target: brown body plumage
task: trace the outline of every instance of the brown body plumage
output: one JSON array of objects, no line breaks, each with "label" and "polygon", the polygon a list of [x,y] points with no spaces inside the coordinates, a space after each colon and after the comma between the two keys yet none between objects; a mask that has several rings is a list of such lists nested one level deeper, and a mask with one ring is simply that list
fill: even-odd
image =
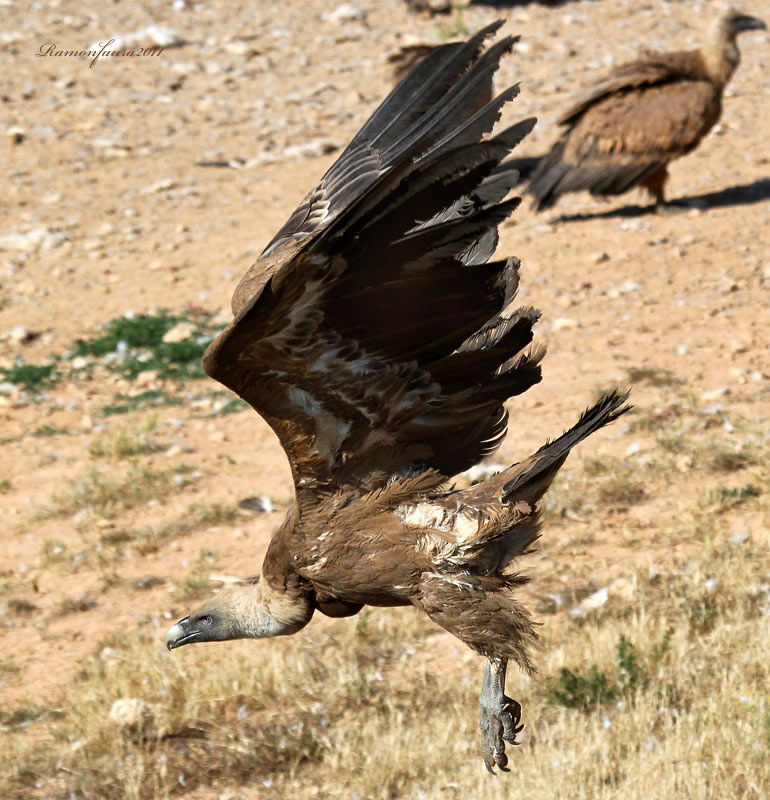
[{"label": "brown body plumage", "polygon": [[563,193],[586,190],[595,195],[618,195],[638,186],[646,187],[658,205],[663,204],[668,162],[691,152],[721,116],[723,91],[740,61],[735,39],[739,32],[765,28],[761,21],[730,9],[715,20],[704,45],[693,51],[666,53],[649,53],[639,60],[620,66],[583,96],[558,121],[567,128],[549,154],[543,158],[528,187],[538,211],[550,207]]},{"label": "brown body plumage", "polygon": [[529,615],[516,601],[514,559],[526,552],[537,536],[537,503],[573,445],[623,411],[623,397],[611,393],[586,413],[574,428],[517,465],[469,489],[455,492],[446,482],[496,449],[507,430],[506,400],[540,381],[541,349],[528,349],[539,313],[531,309],[507,310],[518,284],[518,261],[489,261],[497,245],[497,227],[520,202],[502,200],[517,178],[503,160],[535,123],[529,119],[485,140],[515,87],[478,110],[478,94],[487,92],[499,60],[515,41],[508,37],[482,53],[484,41],[498,23],[466,42],[439,47],[395,89],[288,221],[240,283],[233,297],[234,320],[210,346],[203,361],[207,372],[246,399],[271,424],[290,460],[297,501],[268,547],[260,582],[209,602],[169,630],[168,648],[193,642],[290,634],[307,624],[316,609],[333,617],[355,614],[364,604],[380,606],[414,605],[489,660],[482,696],[482,740],[485,763],[505,767],[504,742],[516,739],[518,706],[503,694],[507,659],[531,669],[527,647],[534,635]]}]

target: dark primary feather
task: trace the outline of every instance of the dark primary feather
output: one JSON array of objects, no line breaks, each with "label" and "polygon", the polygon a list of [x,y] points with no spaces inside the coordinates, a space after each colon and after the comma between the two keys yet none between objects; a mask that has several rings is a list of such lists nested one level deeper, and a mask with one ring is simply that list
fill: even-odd
[{"label": "dark primary feather", "polygon": [[505,400],[539,382],[541,350],[526,352],[538,314],[530,309],[511,315],[505,312],[515,293],[519,263],[515,259],[491,261],[497,241],[497,228],[520,201],[503,199],[517,177],[507,156],[535,123],[528,119],[485,141],[515,87],[478,109],[478,93],[487,90],[501,57],[514,43],[509,36],[482,53],[483,40],[500,27],[496,22],[463,44],[442,46],[403,80],[368,121],[241,282],[234,298],[235,320],[211,345],[203,362],[208,373],[244,397],[272,425],[289,457],[300,501],[344,485],[371,489],[393,474],[428,468],[449,476],[464,470],[496,448],[506,431]]}]

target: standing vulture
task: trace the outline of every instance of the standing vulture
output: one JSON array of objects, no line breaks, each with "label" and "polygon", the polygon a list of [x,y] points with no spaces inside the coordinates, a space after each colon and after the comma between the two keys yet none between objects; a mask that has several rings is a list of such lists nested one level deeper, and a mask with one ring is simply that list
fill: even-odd
[{"label": "standing vulture", "polygon": [[356,614],[363,606],[414,606],[488,660],[481,696],[482,749],[487,767],[506,767],[505,741],[513,743],[519,727],[520,706],[504,694],[507,660],[532,671],[528,648],[535,636],[530,616],[515,598],[522,581],[513,566],[538,537],[537,504],[573,446],[626,410],[623,397],[613,391],[586,412],[573,428],[525,460],[466,490],[455,491],[446,482],[496,450],[505,435],[508,416],[504,402],[540,381],[541,348],[528,348],[539,313],[529,307],[507,312],[517,290],[519,261],[490,260],[497,246],[497,227],[519,204],[520,198],[502,201],[515,177],[502,161],[535,124],[531,118],[484,139],[518,89],[513,86],[477,111],[477,99],[516,40],[508,36],[485,50],[483,41],[501,27],[498,21],[465,42],[443,45],[413,70],[388,96],[242,279],[233,296],[234,318],[203,356],[206,372],[248,401],[276,432],[291,464],[296,501],[270,542],[257,583],[217,597],[172,626],[165,639],[169,649],[196,642],[287,635],[304,628],[316,609],[334,618]]},{"label": "standing vulture", "polygon": [[537,211],[549,208],[563,193],[588,190],[594,195],[619,195],[636,186],[643,186],[654,197],[657,209],[663,206],[668,162],[692,151],[721,116],[722,94],[740,59],[735,37],[743,31],[765,29],[764,21],[730,9],[714,20],[705,43],[698,50],[669,53],[650,52],[639,60],[620,66],[590,90],[558,120],[567,129],[547,156],[543,158],[529,186]]}]

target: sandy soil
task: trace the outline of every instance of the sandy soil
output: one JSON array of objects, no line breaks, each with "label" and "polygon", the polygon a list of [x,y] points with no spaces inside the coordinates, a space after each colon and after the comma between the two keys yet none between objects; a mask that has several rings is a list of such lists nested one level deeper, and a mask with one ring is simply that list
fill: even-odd
[{"label": "sandy soil", "polygon": [[[323,17],[339,4],[312,0],[231,4],[215,1],[133,4],[54,2],[44,4],[6,3],[2,34],[2,147],[5,179],[0,237],[44,228],[39,245],[26,239],[21,250],[6,238],[0,256],[0,367],[9,367],[19,355],[33,364],[70,353],[75,340],[125,312],[196,307],[226,311],[236,281],[391,85],[386,55],[412,36],[437,40],[461,28],[472,31],[502,15],[523,43],[498,74],[498,87],[521,80],[522,94],[509,113],[542,120],[520,151],[539,155],[555,138],[555,119],[571,96],[610,65],[629,58],[641,47],[689,47],[697,42],[715,3],[582,2],[469,8],[447,18],[409,17],[402,1],[357,0],[365,19],[340,21]],[[174,589],[200,568],[200,553],[215,553],[209,573],[245,576],[257,573],[264,548],[292,495],[287,463],[271,431],[250,411],[209,418],[188,404],[104,420],[98,409],[135,386],[98,372],[95,378],[59,382],[39,397],[9,388],[0,398],[2,441],[0,512],[2,657],[14,665],[0,674],[1,707],[53,701],[82,664],[117,632],[148,624],[158,627],[159,647],[167,621],[186,612]],[[600,388],[628,383],[629,369],[668,369],[679,383],[674,388],[639,382],[632,399],[643,410],[677,407],[689,398],[704,410],[721,403],[718,419],[768,420],[770,379],[770,256],[770,172],[767,107],[770,90],[770,35],[758,32],[742,39],[743,62],[727,92],[722,121],[696,152],[671,168],[670,195],[690,199],[690,208],[672,217],[645,213],[642,193],[600,203],[583,194],[566,197],[553,212],[536,217],[525,203],[503,230],[501,252],[519,255],[524,264],[520,299],[545,311],[537,336],[549,346],[543,383],[511,405],[511,431],[495,461],[511,461],[570,424]],[[201,475],[162,499],[105,520],[84,513],[59,519],[41,518],[40,510],[95,462],[88,449],[94,440],[122,425],[139,425],[154,413],[158,420],[150,439],[160,447],[141,461],[157,471],[186,463]],[[654,565],[670,557],[671,542],[656,540],[656,521],[673,512],[700,487],[688,480],[686,463],[675,491],[651,478],[646,501],[617,515],[604,509],[565,569],[607,582],[631,559]],[[129,548],[119,557],[102,543],[105,533],[176,520],[195,502],[234,505],[253,494],[270,496],[279,508],[268,515],[242,512],[236,523],[203,527],[144,556]],[[102,60],[91,68],[85,59],[35,56],[50,41],[70,50],[153,25],[172,27],[180,42],[155,58]],[[618,424],[582,448],[592,455],[644,452],[649,438]],[[749,514],[735,518],[735,531],[767,538],[766,518]],[[146,376],[144,388],[161,386],[180,396],[209,389],[204,382],[180,388]],[[198,167],[195,162],[253,158],[254,164],[242,169]],[[64,598],[82,598],[88,607],[79,613],[55,614]],[[535,563],[535,596],[558,578]],[[7,599],[24,600],[35,608],[17,614]],[[745,0],[744,11],[762,14],[762,0]],[[66,432],[57,436],[32,436],[42,426]],[[162,579],[142,591],[148,575]]]}]

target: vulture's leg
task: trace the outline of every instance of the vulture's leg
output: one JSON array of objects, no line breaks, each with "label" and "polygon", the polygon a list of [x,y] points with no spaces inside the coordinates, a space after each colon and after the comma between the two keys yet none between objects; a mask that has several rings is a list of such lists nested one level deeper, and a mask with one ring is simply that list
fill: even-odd
[{"label": "vulture's leg", "polygon": [[664,190],[665,184],[668,178],[668,173],[665,165],[647,178],[642,184],[653,197],[655,201],[654,209],[656,213],[663,214],[681,211],[681,208],[666,202]]},{"label": "vulture's leg", "polygon": [[489,658],[485,668],[483,684],[480,699],[480,722],[483,759],[488,770],[493,774],[495,765],[506,772],[508,759],[505,753],[505,743],[518,744],[515,739],[523,727],[520,723],[521,709],[519,703],[505,695],[505,687],[507,660],[499,658]]}]

